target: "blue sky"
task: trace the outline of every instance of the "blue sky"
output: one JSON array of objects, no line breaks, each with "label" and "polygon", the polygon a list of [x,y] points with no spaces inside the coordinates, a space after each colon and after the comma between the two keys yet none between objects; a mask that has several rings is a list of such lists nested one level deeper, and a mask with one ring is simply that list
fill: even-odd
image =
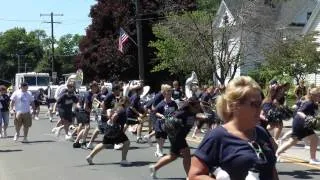
[{"label": "blue sky", "polygon": [[58,38],[65,34],[76,34],[85,35],[85,30],[88,25],[91,24],[91,18],[88,17],[89,12],[92,5],[96,4],[96,0],[1,0],[0,11],[0,32],[3,32],[9,29],[16,27],[24,27],[28,31],[38,29],[42,29],[46,31],[47,35],[51,36],[51,27],[50,23],[43,23],[43,21],[50,21],[50,16],[46,16],[40,17],[40,14],[49,14],[52,12],[58,14],[63,14],[63,16],[55,16],[53,21],[58,21],[62,24],[54,24],[54,35]]}]

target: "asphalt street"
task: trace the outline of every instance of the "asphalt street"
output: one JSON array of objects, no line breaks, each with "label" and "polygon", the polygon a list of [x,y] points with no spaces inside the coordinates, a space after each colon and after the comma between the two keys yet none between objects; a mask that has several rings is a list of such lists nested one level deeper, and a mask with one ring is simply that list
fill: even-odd
[{"label": "asphalt street", "polygon": [[[21,143],[22,137],[18,143],[12,140],[14,133],[11,121],[8,133],[9,137],[5,139],[0,139],[0,180],[71,180],[75,179],[80,180],[96,179],[119,180],[131,179],[132,180],[138,180],[151,179],[150,176],[148,166],[158,160],[154,155],[155,147],[151,147],[147,144],[139,144],[135,143],[135,137],[130,134],[131,146],[128,155],[128,161],[132,162],[132,165],[124,167],[120,166],[121,152],[110,148],[102,151],[95,157],[94,161],[95,165],[88,165],[85,158],[91,151],[84,149],[74,149],[71,142],[64,140],[64,132],[58,139],[50,132],[55,123],[50,123],[45,113],[47,108],[43,105],[39,121],[34,120],[29,137],[29,143]],[[280,178],[285,180],[298,179],[320,179],[320,166],[313,166],[294,158],[286,158],[284,162],[278,163],[277,167],[279,172]],[[183,160],[179,159],[174,162],[164,167],[158,171],[158,179],[179,180],[185,179],[186,176],[183,170],[182,161]],[[196,139],[188,138],[193,152],[199,141]],[[165,154],[169,151],[169,143],[166,143]],[[100,135],[97,140],[102,140]]]}]

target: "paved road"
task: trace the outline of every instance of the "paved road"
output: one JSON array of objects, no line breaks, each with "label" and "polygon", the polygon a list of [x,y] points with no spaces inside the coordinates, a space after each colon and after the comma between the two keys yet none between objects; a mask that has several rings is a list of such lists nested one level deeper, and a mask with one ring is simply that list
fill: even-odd
[{"label": "paved road", "polygon": [[[128,155],[128,160],[133,163],[130,167],[120,167],[119,162],[122,152],[111,149],[107,149],[98,154],[94,160],[97,165],[90,166],[86,163],[85,158],[90,152],[84,149],[72,149],[72,143],[64,140],[63,137],[57,138],[49,132],[55,123],[50,123],[44,113],[41,113],[39,121],[35,121],[31,130],[29,139],[30,143],[26,144],[12,141],[13,127],[10,125],[9,133],[10,137],[6,139],[0,139],[0,180],[57,180],[71,180],[75,179],[82,180],[86,180],[94,178],[113,180],[122,180],[126,179],[139,180],[150,179],[149,174],[148,166],[158,160],[153,155],[154,147],[150,148],[147,144],[135,144],[133,136],[130,136],[131,142],[131,148]],[[278,163],[278,167],[280,178],[285,180],[294,179],[320,179],[320,166],[311,166],[306,163],[301,162],[297,159],[288,159],[286,159],[291,162]],[[185,179],[185,175],[183,170],[181,158],[173,163],[165,167],[158,172],[159,179]],[[193,149],[197,146],[197,140],[193,139],[190,143]],[[168,148],[169,144],[167,143],[165,152],[168,152]]]}]

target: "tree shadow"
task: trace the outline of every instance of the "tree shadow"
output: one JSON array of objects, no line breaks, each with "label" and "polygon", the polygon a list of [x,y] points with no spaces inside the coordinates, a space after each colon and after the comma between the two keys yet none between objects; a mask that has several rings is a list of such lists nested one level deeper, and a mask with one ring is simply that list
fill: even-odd
[{"label": "tree shadow", "polygon": [[132,161],[134,162],[130,162],[132,163],[128,165],[121,165],[120,162],[115,162],[99,163],[95,163],[92,165],[80,165],[74,167],[77,167],[93,166],[97,166],[112,165],[118,165],[124,167],[140,167],[147,166],[147,165],[156,163],[157,162],[149,161]]},{"label": "tree shadow", "polygon": [[31,144],[40,143],[44,143],[57,142],[53,140],[37,140],[39,141],[34,141],[22,142],[25,144]]},{"label": "tree shadow", "polygon": [[316,169],[310,169],[308,170],[302,170],[286,171],[278,171],[278,174],[281,175],[291,176],[292,178],[299,179],[315,179],[311,176],[319,176],[320,174],[320,170]]},{"label": "tree shadow", "polygon": [[0,150],[0,153],[15,152],[24,151],[21,149],[8,149],[6,150]]},{"label": "tree shadow", "polygon": [[171,180],[186,180],[186,178],[156,178],[158,179],[162,180],[160,179]]}]

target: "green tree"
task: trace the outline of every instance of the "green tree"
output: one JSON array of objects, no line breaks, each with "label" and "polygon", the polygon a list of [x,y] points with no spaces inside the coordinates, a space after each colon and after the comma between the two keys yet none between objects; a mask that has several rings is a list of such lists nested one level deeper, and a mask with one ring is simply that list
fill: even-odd
[{"label": "green tree", "polygon": [[75,59],[75,58],[78,54],[79,50],[79,44],[83,36],[81,36],[77,34],[74,35],[70,34],[66,34],[61,37],[57,42],[57,47],[55,51],[55,60],[56,58],[55,66],[59,75],[74,72],[76,72],[77,68],[75,65],[76,64]]},{"label": "green tree", "polygon": [[[18,67],[20,72],[29,71],[33,71],[37,65],[38,62],[43,58],[44,52],[38,34],[41,35],[40,31],[32,31],[28,33],[24,28],[14,28],[4,32],[0,34],[0,51],[1,55],[0,66],[1,78],[10,80],[14,78],[15,75],[18,71]],[[20,64],[20,67],[17,66]]]},{"label": "green tree", "polygon": [[[213,78],[223,85],[229,79],[233,79],[241,66],[245,66],[247,62],[253,64],[257,62],[242,61],[252,54],[247,51],[256,43],[253,37],[257,34],[261,34],[267,29],[271,29],[274,27],[271,18],[273,18],[272,9],[273,7],[268,4],[261,3],[261,1],[229,1],[236,6],[233,12],[234,20],[225,15],[222,17],[216,17],[216,13],[221,0],[197,0],[199,9],[197,11],[174,14],[170,14],[168,18],[160,23],[154,26],[153,30],[157,40],[150,43],[150,46],[157,50],[153,71],[169,70],[173,74],[189,75],[192,70],[197,73],[199,80],[206,83],[208,79]],[[222,23],[217,21],[222,19]]]},{"label": "green tree", "polygon": [[297,84],[300,80],[305,78],[305,75],[319,72],[320,64],[319,65],[320,59],[320,53],[317,49],[320,44],[316,40],[317,33],[312,33],[299,38],[282,41],[275,45],[274,48],[266,52],[266,62],[262,67],[268,71],[274,72],[272,73],[279,76],[288,75],[295,79]]}]

